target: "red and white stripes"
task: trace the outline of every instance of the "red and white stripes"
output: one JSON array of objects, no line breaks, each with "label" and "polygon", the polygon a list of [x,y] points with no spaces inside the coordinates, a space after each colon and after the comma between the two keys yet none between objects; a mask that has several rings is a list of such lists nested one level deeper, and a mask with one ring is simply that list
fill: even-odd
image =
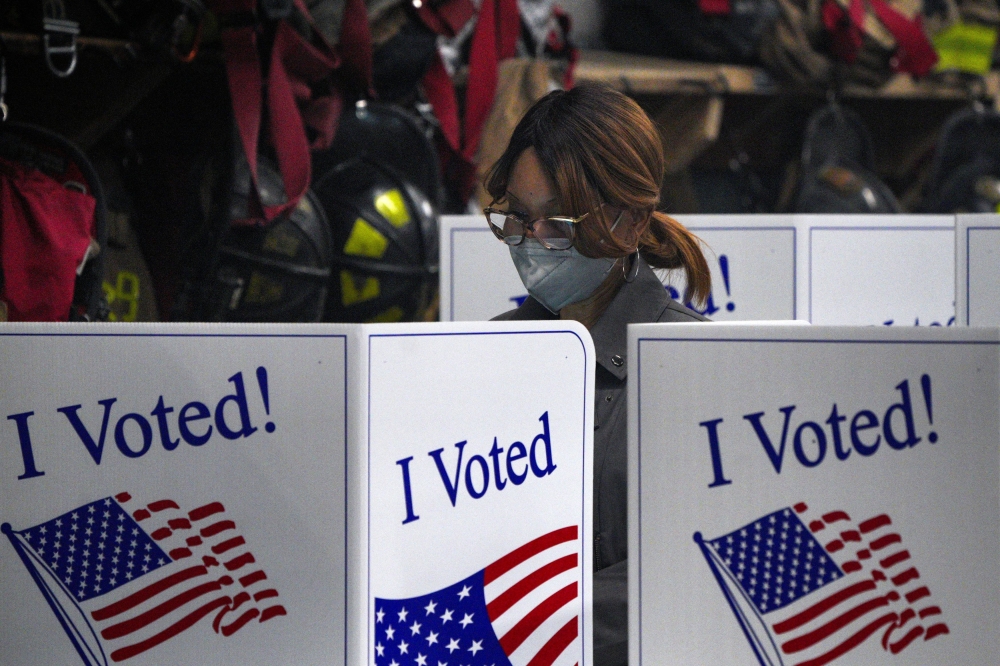
[{"label": "red and white stripes", "polygon": [[577,526],[569,526],[548,533],[511,552],[487,567],[483,573],[487,611],[502,648],[514,666],[575,666],[580,649],[569,649],[579,643],[581,631],[577,600],[581,593],[579,530]]}]

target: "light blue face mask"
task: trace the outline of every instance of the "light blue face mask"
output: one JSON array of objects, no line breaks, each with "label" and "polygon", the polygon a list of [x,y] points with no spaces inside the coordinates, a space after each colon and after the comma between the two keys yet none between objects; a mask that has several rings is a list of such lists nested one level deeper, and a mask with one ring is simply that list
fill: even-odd
[{"label": "light blue face mask", "polygon": [[575,247],[564,250],[548,250],[536,240],[528,238],[518,245],[510,246],[511,257],[521,279],[529,294],[555,315],[565,306],[581,301],[592,295],[618,261],[613,258],[589,258],[579,253]]}]

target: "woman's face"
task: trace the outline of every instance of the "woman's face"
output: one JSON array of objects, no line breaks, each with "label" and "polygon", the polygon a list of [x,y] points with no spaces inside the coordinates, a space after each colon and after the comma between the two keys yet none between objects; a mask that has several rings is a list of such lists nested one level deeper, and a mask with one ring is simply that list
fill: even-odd
[{"label": "woman's face", "polygon": [[534,149],[530,147],[523,151],[515,163],[509,177],[507,189],[507,210],[519,213],[532,220],[560,214],[558,200],[554,186],[544,171]]}]

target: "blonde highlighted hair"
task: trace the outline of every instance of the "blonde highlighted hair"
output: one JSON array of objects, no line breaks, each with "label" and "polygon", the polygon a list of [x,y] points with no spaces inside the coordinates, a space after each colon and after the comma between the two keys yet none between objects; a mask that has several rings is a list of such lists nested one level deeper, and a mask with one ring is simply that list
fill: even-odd
[{"label": "blonde highlighted hair", "polygon": [[[579,226],[575,244],[580,252],[590,257],[625,257],[637,250],[646,262],[656,268],[685,270],[687,287],[684,300],[704,303],[711,291],[711,276],[698,238],[677,221],[657,209],[664,170],[663,148],[656,126],[634,100],[604,85],[582,84],[570,90],[551,92],[533,105],[517,125],[505,152],[487,172],[483,184],[495,201],[504,202],[511,171],[523,151],[533,147],[544,170],[553,183],[564,214],[575,216],[591,213]],[[607,207],[626,212],[631,224],[619,224],[612,233],[611,229],[617,215],[609,214]]]}]

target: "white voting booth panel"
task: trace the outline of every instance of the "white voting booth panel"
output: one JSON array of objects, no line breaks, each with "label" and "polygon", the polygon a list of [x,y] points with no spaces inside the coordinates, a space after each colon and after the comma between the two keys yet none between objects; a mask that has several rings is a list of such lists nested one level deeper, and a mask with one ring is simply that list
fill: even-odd
[{"label": "white voting booth panel", "polygon": [[349,653],[349,663],[414,664],[527,664],[539,655],[563,666],[591,664],[591,523],[594,351],[585,327],[523,323],[365,327],[367,361],[357,366],[365,402],[353,422],[367,444],[356,449],[363,471],[352,483],[367,475],[366,487],[354,487],[355,507],[367,507],[363,514],[354,513],[351,534],[365,535],[350,551],[361,560],[355,595],[368,603],[351,628],[359,648]]},{"label": "white voting booth panel", "polygon": [[[553,324],[275,325],[5,325],[0,328],[0,506],[0,664],[392,664],[450,661],[526,664],[537,653],[559,655],[555,663],[590,664],[590,542],[593,346],[583,326],[558,321]],[[538,584],[530,573],[557,560],[557,574]]]},{"label": "white voting booth panel", "polygon": [[[703,239],[710,250],[708,258],[713,282],[713,292],[708,302],[700,311],[715,320],[793,319],[797,317],[795,283],[797,231],[786,216],[677,216],[680,220]],[[440,230],[441,256],[440,292],[442,321],[482,320],[491,318],[520,304],[527,295],[510,258],[508,249],[496,240],[482,216],[446,216],[441,219]],[[683,277],[678,273],[663,272],[661,277],[674,297],[680,299],[684,289]]]},{"label": "white voting booth panel", "polygon": [[[698,310],[715,321],[804,319],[816,324],[879,325],[947,325],[954,322],[954,216],[900,215],[680,215],[676,218],[705,241],[713,286],[710,300]],[[440,225],[441,263],[440,284],[442,321],[484,320],[517,306],[527,296],[505,247],[497,241],[480,215],[443,217]],[[661,278],[678,301],[685,290],[681,271],[662,273]]]},{"label": "white voting booth panel", "polygon": [[844,664],[994,664],[1000,651],[1000,516],[1000,332],[996,329],[669,325],[629,326],[630,650],[630,664]]},{"label": "white voting booth panel", "polygon": [[804,215],[793,217],[803,237],[798,250],[799,263],[803,268],[797,287],[798,299],[803,305],[802,317],[817,325],[885,325],[904,326],[923,325],[946,326],[954,323],[954,235],[955,217],[950,215]]},{"label": "white voting booth panel", "polygon": [[517,307],[527,294],[510,257],[509,250],[496,237],[488,227],[484,216],[463,215],[459,216],[442,216],[439,221],[440,265],[439,284],[441,321],[477,321],[488,320],[501,313]]},{"label": "white voting booth panel", "polygon": [[[731,216],[719,215],[681,215],[676,218],[702,239],[707,246],[707,258],[711,273],[713,290],[706,304],[696,310],[715,321],[744,320],[790,320],[799,317],[795,288],[797,271],[796,254],[798,231],[787,217],[760,215]],[[672,297],[680,301],[684,293],[685,283],[682,271],[673,271],[663,276]]]},{"label": "white voting booth panel", "polygon": [[103,325],[0,325],[0,500],[0,598],[0,664],[261,664],[286,660],[319,664],[333,663],[344,647],[345,549],[344,468],[348,346],[347,327]]},{"label": "white voting booth panel", "polygon": [[958,324],[969,326],[1000,326],[1000,215],[988,214],[957,215],[955,240],[956,244],[956,316]]}]

